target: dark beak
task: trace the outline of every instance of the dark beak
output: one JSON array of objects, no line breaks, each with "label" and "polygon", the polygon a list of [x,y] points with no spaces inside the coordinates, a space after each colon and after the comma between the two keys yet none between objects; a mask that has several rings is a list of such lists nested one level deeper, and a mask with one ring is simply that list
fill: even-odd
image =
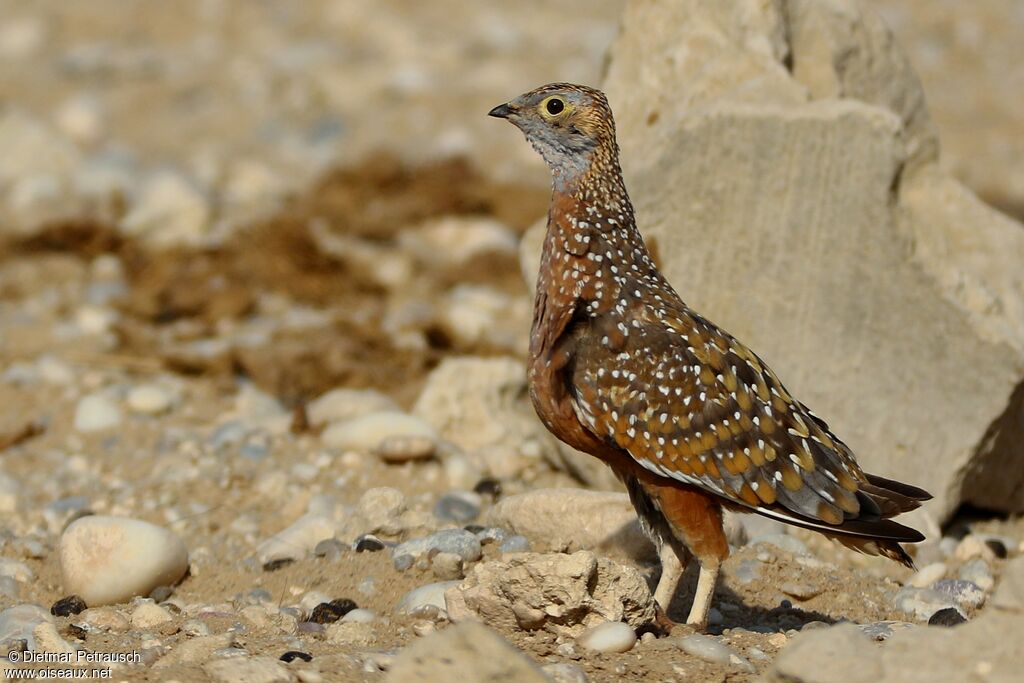
[{"label": "dark beak", "polygon": [[507,119],[513,113],[513,109],[506,103],[495,107],[488,112],[488,116]]}]

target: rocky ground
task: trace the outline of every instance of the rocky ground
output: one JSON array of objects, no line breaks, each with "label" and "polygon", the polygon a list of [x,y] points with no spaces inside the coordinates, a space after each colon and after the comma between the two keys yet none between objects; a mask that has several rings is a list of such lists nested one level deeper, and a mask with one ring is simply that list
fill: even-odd
[{"label": "rocky ground", "polygon": [[[558,681],[817,680],[1013,680],[1024,600],[1024,523],[1019,516],[963,511],[916,549],[917,573],[756,518],[729,520],[731,545],[707,635],[679,626],[666,636],[651,626],[657,565],[622,493],[590,490],[615,487],[605,471],[554,442],[531,415],[521,369],[531,308],[519,252],[521,237],[546,209],[545,177],[526,144],[482,115],[491,105],[551,77],[596,83],[621,7],[619,2],[536,4],[531,12],[489,3],[347,3],[249,4],[210,1],[178,4],[122,3],[1,3],[0,72],[8,97],[0,114],[0,406],[0,653],[128,652],[133,660],[112,665],[115,681],[445,681],[470,669],[482,680]],[[689,574],[669,615],[683,620],[695,578]],[[1014,208],[1014,183],[984,186]],[[906,11],[888,8],[899,31],[907,31]]]}]

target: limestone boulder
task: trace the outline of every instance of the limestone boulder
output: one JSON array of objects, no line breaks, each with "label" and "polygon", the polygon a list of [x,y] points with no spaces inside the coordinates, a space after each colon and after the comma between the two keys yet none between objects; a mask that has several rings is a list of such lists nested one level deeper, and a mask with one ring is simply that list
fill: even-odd
[{"label": "limestone boulder", "polygon": [[851,0],[718,3],[711,0],[629,3],[603,85],[616,112],[624,169],[641,227],[667,277],[690,305],[752,347],[772,366],[794,394],[823,417],[854,450],[865,469],[922,486],[936,495],[924,511],[941,522],[964,501],[995,510],[1024,511],[1024,278],[1024,227],[985,206],[938,167],[938,145],[919,81],[883,22]]}]

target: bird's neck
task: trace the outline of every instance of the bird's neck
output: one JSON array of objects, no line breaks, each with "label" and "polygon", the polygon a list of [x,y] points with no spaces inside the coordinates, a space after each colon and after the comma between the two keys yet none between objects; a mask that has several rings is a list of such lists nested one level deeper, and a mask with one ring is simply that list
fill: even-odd
[{"label": "bird's neck", "polygon": [[589,169],[568,184],[554,186],[537,287],[537,315],[551,315],[565,307],[578,308],[597,315],[621,299],[620,293],[630,280],[655,272],[648,250],[636,226],[633,207],[626,191],[614,146],[596,148]]}]

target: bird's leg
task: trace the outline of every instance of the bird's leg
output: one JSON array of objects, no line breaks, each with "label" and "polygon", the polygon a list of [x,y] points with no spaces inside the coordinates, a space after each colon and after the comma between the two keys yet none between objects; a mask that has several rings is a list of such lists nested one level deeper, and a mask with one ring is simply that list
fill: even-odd
[{"label": "bird's leg", "polygon": [[655,601],[667,615],[671,602],[677,591],[679,581],[685,569],[685,565],[675,544],[668,542],[663,542],[659,550],[662,572],[654,594]]},{"label": "bird's leg", "polygon": [[707,627],[708,617],[716,585],[721,563],[718,558],[699,558],[700,568],[698,580],[691,609],[687,619],[687,624],[702,632]]}]

